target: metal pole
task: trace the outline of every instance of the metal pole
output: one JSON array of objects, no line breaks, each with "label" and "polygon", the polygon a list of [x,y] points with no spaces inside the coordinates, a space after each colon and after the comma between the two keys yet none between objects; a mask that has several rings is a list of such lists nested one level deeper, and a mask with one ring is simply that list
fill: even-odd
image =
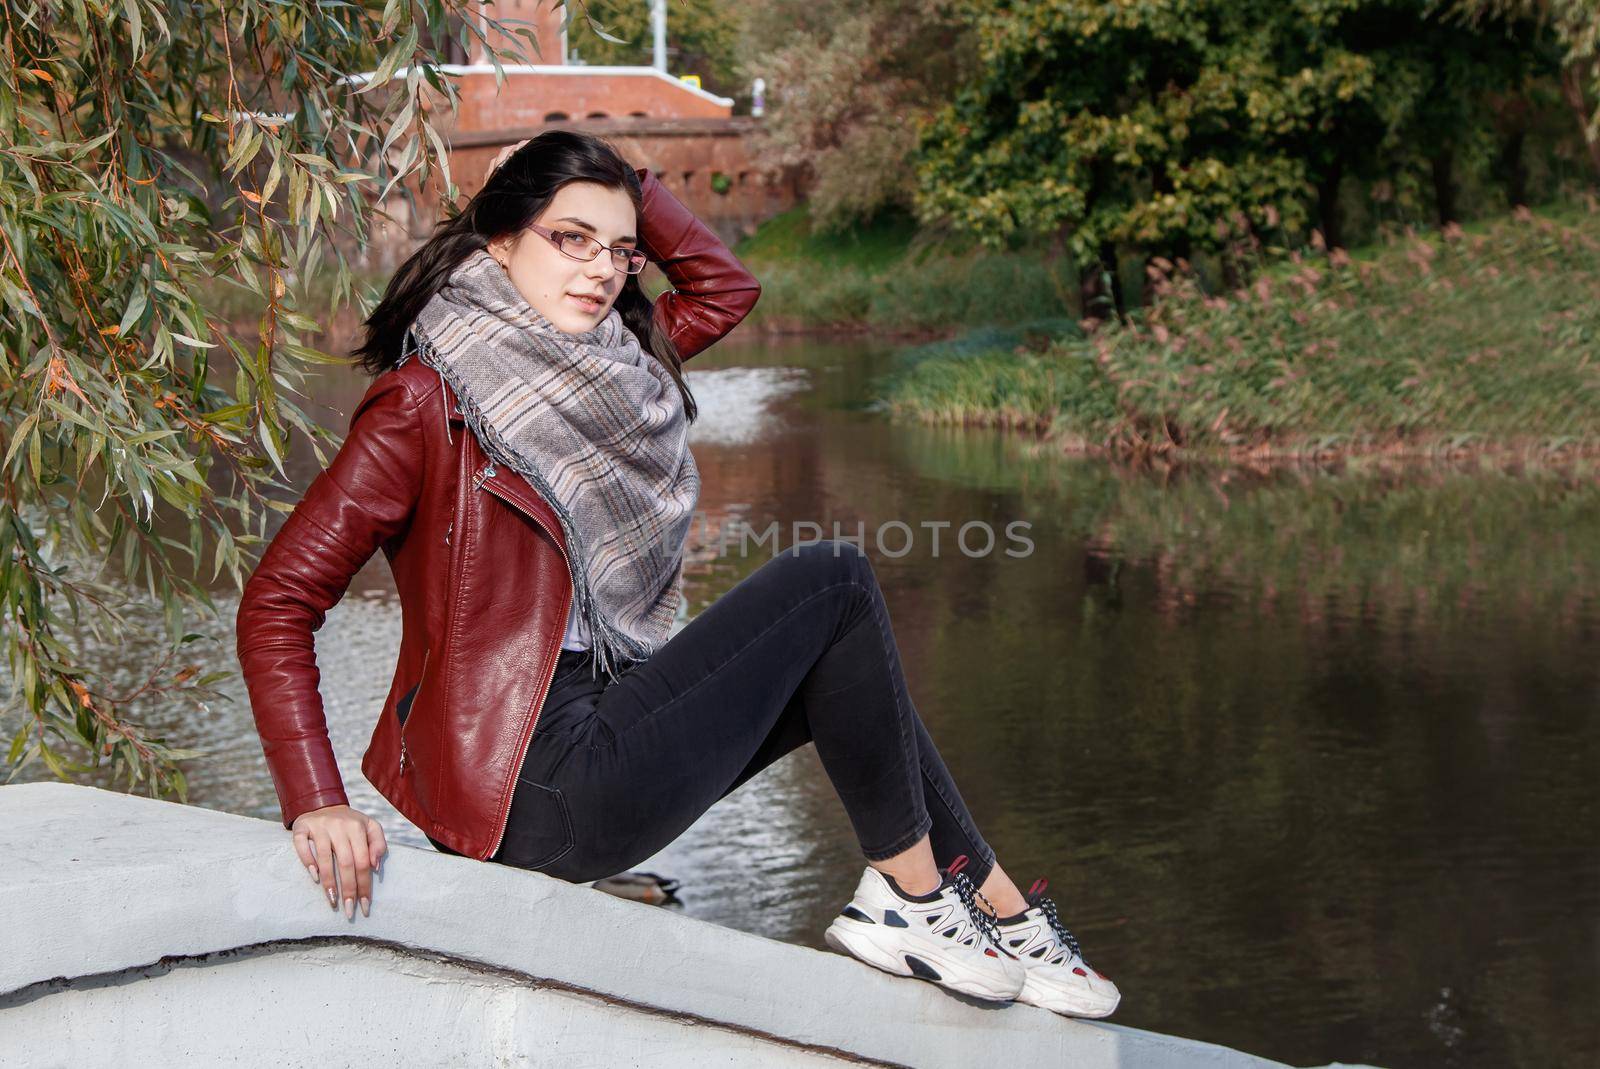
[{"label": "metal pole", "polygon": [[666,0],[651,0],[651,13],[653,33],[653,68],[667,73]]}]

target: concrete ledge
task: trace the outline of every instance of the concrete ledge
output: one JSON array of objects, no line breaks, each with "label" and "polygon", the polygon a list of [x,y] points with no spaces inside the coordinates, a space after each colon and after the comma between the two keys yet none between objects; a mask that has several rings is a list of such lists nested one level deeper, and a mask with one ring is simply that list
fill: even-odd
[{"label": "concrete ledge", "polygon": [[929,984],[888,976],[845,957],[767,940],[524,871],[400,846],[392,847],[369,917],[349,921],[326,906],[276,823],[78,786],[37,784],[0,788],[0,903],[8,920],[7,954],[0,958],[0,1064],[270,1063],[276,1066],[383,1064],[795,1065],[856,1063],[926,1067],[1081,1066],[1090,1069],[1277,1066],[1229,1049],[1104,1023],[1070,1020],[1021,1004],[992,1008],[958,999]]}]

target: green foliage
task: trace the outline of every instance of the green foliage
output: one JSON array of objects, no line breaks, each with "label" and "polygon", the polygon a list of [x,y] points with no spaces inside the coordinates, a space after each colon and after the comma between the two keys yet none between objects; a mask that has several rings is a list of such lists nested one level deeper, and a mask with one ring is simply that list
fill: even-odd
[{"label": "green foliage", "polygon": [[1437,8],[1453,13],[1475,26],[1497,19],[1519,19],[1535,21],[1553,34],[1562,54],[1562,94],[1580,124],[1596,176],[1600,179],[1600,5],[1591,0],[1433,0]]},{"label": "green foliage", "polygon": [[1393,175],[1416,157],[1451,182],[1452,155],[1486,126],[1489,91],[1515,88],[1537,58],[1523,45],[1427,17],[1424,0],[1148,0],[1030,0],[1026,3],[971,1],[963,6],[978,35],[982,71],[928,127],[922,140],[917,207],[923,219],[947,221],[995,246],[1018,234],[1057,235],[1082,264],[1111,263],[1116,247],[1183,256],[1227,249],[1231,224],[1241,216],[1254,228],[1304,235],[1330,211],[1344,175]]},{"label": "green foliage", "polygon": [[917,362],[891,384],[886,399],[890,410],[932,421],[1016,424],[1045,427],[1065,446],[1137,456],[1187,451],[1296,455],[1369,449],[1408,452],[1449,452],[1490,447],[1536,455],[1600,451],[1600,213],[1592,210],[1571,226],[1524,212],[1476,234],[1450,227],[1441,238],[1408,238],[1370,259],[1352,259],[1339,251],[1316,261],[1295,258],[1228,296],[1211,295],[1168,261],[1152,264],[1157,300],[1127,323],[1104,323],[1087,341],[1062,340],[1043,353],[1010,350]]},{"label": "green foliage", "polygon": [[[155,792],[185,789],[176,762],[193,753],[145,735],[133,718],[142,704],[188,702],[203,711],[218,678],[184,663],[190,620],[214,612],[209,588],[225,573],[235,585],[272,512],[290,507],[272,496],[296,431],[316,447],[326,436],[293,398],[310,366],[337,360],[314,345],[320,327],[297,280],[319,279],[318,311],[350,301],[352,273],[343,250],[362,244],[384,195],[439,187],[454,196],[435,115],[456,94],[437,69],[431,42],[477,40],[485,23],[440,0],[333,5],[307,0],[232,0],[173,5],[160,0],[22,0],[7,5],[0,37],[0,293],[0,606],[10,678],[3,710],[11,775],[36,758],[64,777],[102,764]],[[167,650],[133,686],[115,686],[109,667],[80,657],[84,645],[131,639],[153,617]],[[206,297],[233,290],[230,313],[247,309],[258,319],[253,336],[238,337]]]}]

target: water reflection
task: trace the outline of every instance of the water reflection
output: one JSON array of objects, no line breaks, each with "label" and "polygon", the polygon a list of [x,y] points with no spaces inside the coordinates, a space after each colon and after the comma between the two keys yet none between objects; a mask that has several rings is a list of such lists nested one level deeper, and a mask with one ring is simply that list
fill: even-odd
[{"label": "water reflection", "polygon": [[[1600,1059],[1600,890],[1597,612],[1600,497],[1592,473],[1503,474],[1469,469],[1139,473],[1041,455],[1021,436],[889,424],[861,407],[894,354],[873,343],[728,343],[689,364],[703,415],[694,437],[707,520],[865,530],[919,709],[986,833],[1020,883],[1046,875],[1069,923],[1126,994],[1118,1022],[1221,1042],[1296,1064],[1367,1062],[1389,1066],[1578,1065]],[[685,910],[713,921],[814,946],[862,866],[846,820],[809,748],[739,790],[644,867],[683,879]],[[393,842],[427,844],[366,785],[357,765],[391,674],[400,616],[385,566],[372,561],[316,638],[331,733],[354,803],[380,816]],[[234,703],[198,717],[151,711],[173,738],[212,750],[190,775],[195,803],[275,820],[277,807],[240,686]],[[685,621],[770,556],[770,545],[739,555],[692,531],[686,573]],[[970,521],[1028,524],[1031,554],[963,554],[952,533]],[[890,523],[949,522],[939,548],[918,536],[902,556],[880,551],[873,534]],[[365,382],[331,377],[317,398],[340,431]],[[206,662],[233,668],[229,635]],[[300,451],[290,459],[304,483],[317,466]]]}]

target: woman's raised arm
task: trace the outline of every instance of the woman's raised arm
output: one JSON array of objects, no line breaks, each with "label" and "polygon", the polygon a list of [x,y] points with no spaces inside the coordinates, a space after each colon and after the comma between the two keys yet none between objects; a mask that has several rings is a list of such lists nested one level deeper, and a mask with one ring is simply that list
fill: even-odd
[{"label": "woman's raised arm", "polygon": [[760,294],[760,284],[716,234],[683,205],[647,168],[635,168],[641,184],[643,202],[639,222],[640,247],[664,270],[672,288],[656,299],[656,313],[666,325],[682,359],[687,360],[727,334],[751,311]]}]

